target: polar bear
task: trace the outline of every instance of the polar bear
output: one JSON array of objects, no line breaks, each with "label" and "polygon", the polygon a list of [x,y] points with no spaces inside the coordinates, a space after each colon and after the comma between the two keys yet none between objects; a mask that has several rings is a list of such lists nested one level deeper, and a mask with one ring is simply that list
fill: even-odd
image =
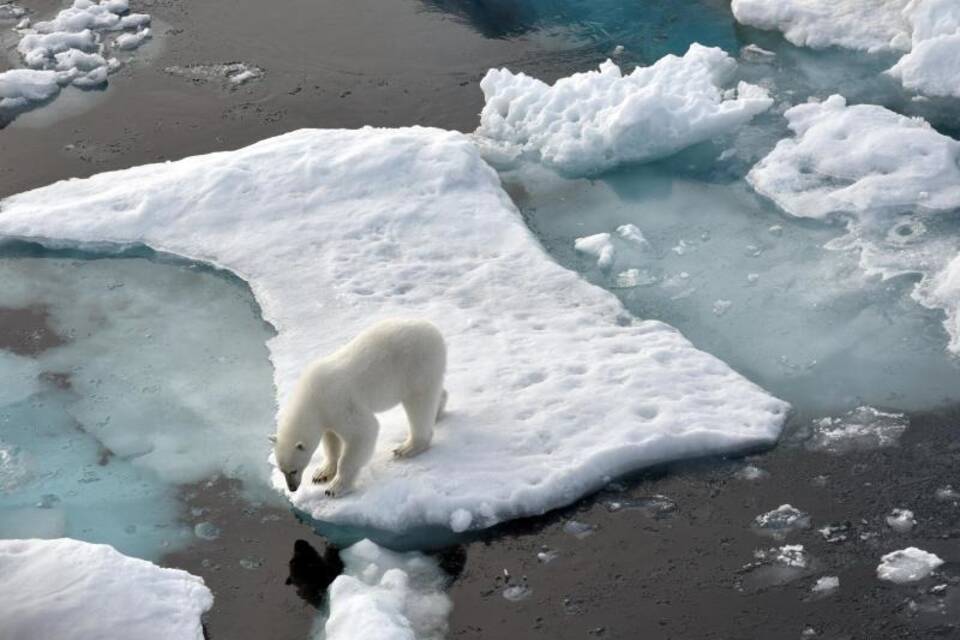
[{"label": "polar bear", "polygon": [[302,480],[301,475],[319,444],[323,442],[325,461],[312,477],[314,483],[330,482],[324,493],[332,498],[351,491],[359,471],[373,455],[379,429],[375,414],[403,404],[409,423],[410,437],[393,452],[398,457],[409,457],[424,451],[431,442],[434,425],[443,411],[447,397],[443,384],[446,362],[446,347],[442,335],[434,325],[423,320],[390,319],[368,328],[339,350],[308,365],[297,384],[292,396],[280,413],[277,434],[272,437],[277,465],[284,475],[289,491],[296,491]]}]

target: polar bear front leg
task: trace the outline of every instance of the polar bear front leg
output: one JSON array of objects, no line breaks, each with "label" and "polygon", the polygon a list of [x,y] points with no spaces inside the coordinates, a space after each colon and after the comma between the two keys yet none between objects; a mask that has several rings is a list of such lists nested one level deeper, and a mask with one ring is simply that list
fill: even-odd
[{"label": "polar bear front leg", "polygon": [[351,422],[343,426],[339,431],[342,446],[342,450],[336,475],[323,493],[328,496],[333,497],[342,496],[352,490],[356,479],[363,466],[368,462],[373,455],[379,430],[379,424],[376,418],[372,413],[366,414],[355,413]]},{"label": "polar bear front leg", "polygon": [[322,444],[324,452],[325,461],[324,465],[316,470],[312,478],[314,484],[326,483],[337,475],[338,466],[341,454],[341,441],[338,435],[332,431],[325,431],[322,437]]}]

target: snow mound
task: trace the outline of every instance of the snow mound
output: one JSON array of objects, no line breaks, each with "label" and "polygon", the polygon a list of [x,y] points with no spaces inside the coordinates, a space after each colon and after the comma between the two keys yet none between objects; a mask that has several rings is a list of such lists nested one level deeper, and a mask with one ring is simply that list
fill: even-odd
[{"label": "snow mound", "polygon": [[899,583],[908,583],[921,580],[932,574],[934,570],[941,566],[944,561],[934,554],[913,547],[909,547],[885,555],[881,558],[881,562],[877,569],[877,575],[879,579]]},{"label": "snow mound", "polygon": [[[606,478],[663,461],[771,444],[779,436],[788,408],[715,358],[698,350],[667,324],[632,320],[613,295],[587,283],[548,258],[469,139],[455,132],[421,128],[364,130],[300,130],[246,148],[62,182],[0,202],[0,234],[71,243],[138,243],[228,268],[249,282],[266,318],[279,332],[268,342],[280,403],[288,396],[306,363],[339,347],[365,327],[385,317],[417,315],[437,323],[449,343],[448,413],[439,426],[431,449],[410,460],[395,460],[390,451],[406,437],[406,420],[400,408],[381,415],[381,438],[373,459],[360,476],[356,493],[333,500],[324,497],[323,486],[304,483],[290,498],[295,506],[321,521],[399,531],[430,525],[462,529],[485,527],[510,518],[541,513],[569,503],[603,485]],[[274,471],[274,486],[286,494],[281,473]],[[319,450],[306,475],[322,460]]]},{"label": "snow mound", "polygon": [[124,556],[111,547],[64,538],[53,540],[0,540],[0,599],[3,622],[3,637],[7,640],[33,640],[37,638],[56,638],[60,640],[98,640],[115,637],[136,638],[140,640],[203,639],[200,616],[213,605],[213,596],[200,578],[178,569],[161,568],[149,562]]},{"label": "snow mound", "polygon": [[781,31],[791,44],[813,48],[823,48],[834,46],[867,51],[900,50],[910,49],[910,30],[902,11],[909,0],[733,0],[731,7],[737,22],[761,29]]},{"label": "snow mound", "polygon": [[902,82],[905,88],[928,95],[960,97],[960,4],[954,0],[911,0],[904,9],[903,15],[912,28],[912,48],[887,72]]},{"label": "snow mound", "polygon": [[[15,69],[0,73],[0,112],[21,110],[33,103],[53,98],[62,86],[71,85],[84,88],[98,87],[106,83],[108,74],[120,67],[120,61],[109,56],[115,50],[129,50],[137,47],[150,36],[150,15],[130,13],[127,0],[102,0],[98,3],[91,0],[75,0],[71,6],[61,11],[52,20],[35,22],[31,27],[28,22],[18,31],[22,36],[16,48],[27,69]],[[107,40],[107,34],[117,34],[111,42]]]},{"label": "snow mound", "polygon": [[433,559],[416,552],[396,553],[380,547],[366,539],[341,552],[345,571],[333,581],[329,589],[329,604],[330,612],[321,636],[324,640],[352,640],[359,637],[368,640],[443,640],[446,635],[452,603],[443,591],[449,579]]},{"label": "snow mound", "polygon": [[888,278],[905,274],[921,275],[912,297],[925,306],[946,311],[945,327],[950,336],[949,350],[960,353],[960,326],[957,313],[960,306],[960,264],[956,260],[956,230],[941,228],[942,218],[960,208],[960,142],[935,131],[925,120],[900,115],[876,105],[847,105],[843,97],[835,94],[825,101],[802,104],[789,109],[785,114],[796,137],[783,140],[748,173],[747,179],[753,188],[793,216],[821,219],[837,214],[847,218],[847,235],[826,245],[831,249],[858,251],[861,266],[866,272]]},{"label": "snow mound", "polygon": [[562,172],[575,175],[597,174],[623,163],[654,160],[729,131],[769,108],[773,102],[764,89],[741,81],[736,89],[722,89],[736,67],[736,61],[720,49],[693,43],[683,58],[668,54],[650,67],[638,67],[627,75],[611,60],[600,65],[599,70],[573,74],[550,85],[526,75],[504,69],[491,69],[480,83],[485,99],[480,125],[475,134],[491,155],[529,155]]}]

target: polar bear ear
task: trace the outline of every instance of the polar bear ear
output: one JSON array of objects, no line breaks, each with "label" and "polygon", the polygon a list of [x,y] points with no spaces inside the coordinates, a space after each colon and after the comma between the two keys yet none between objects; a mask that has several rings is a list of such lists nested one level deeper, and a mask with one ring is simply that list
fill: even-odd
[{"label": "polar bear ear", "polygon": [[303,451],[305,448],[303,442],[297,442],[295,446],[297,449]]},{"label": "polar bear ear", "polygon": [[278,443],[277,442],[277,436],[272,434],[267,436],[269,441],[274,444]]}]

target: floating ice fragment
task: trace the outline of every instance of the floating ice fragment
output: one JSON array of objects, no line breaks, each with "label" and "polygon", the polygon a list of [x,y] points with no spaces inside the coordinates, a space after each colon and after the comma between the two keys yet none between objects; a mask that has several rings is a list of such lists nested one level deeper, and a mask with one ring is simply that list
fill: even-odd
[{"label": "floating ice fragment", "polygon": [[359,638],[419,640],[442,640],[446,635],[452,603],[444,592],[448,578],[433,559],[416,552],[398,553],[379,547],[368,540],[364,540],[341,552],[345,570],[329,587],[329,616],[325,623],[322,637],[326,640],[355,640]]},{"label": "floating ice fragment", "polygon": [[544,549],[537,553],[537,558],[540,563],[546,564],[551,562],[556,559],[560,555],[557,551],[548,549]]},{"label": "floating ice fragment", "polygon": [[908,426],[908,420],[904,414],[883,412],[871,407],[862,406],[849,412],[845,416],[834,418],[828,417],[813,421],[812,434],[806,444],[808,448],[836,454],[841,454],[858,449],[870,449],[895,446]]},{"label": "floating ice fragment", "polygon": [[912,510],[894,508],[890,515],[886,516],[886,521],[888,525],[898,533],[905,533],[911,530],[916,524]]},{"label": "floating ice fragment", "polygon": [[902,584],[921,580],[931,575],[933,571],[943,564],[943,560],[934,554],[919,549],[915,547],[909,547],[885,555],[881,558],[881,562],[877,569],[877,575],[879,579]]},{"label": "floating ice fragment", "polygon": [[781,539],[785,537],[792,532],[810,527],[810,518],[808,514],[788,504],[784,504],[775,509],[756,517],[753,524],[754,530],[759,533]]},{"label": "floating ice fragment", "polygon": [[840,583],[839,578],[835,576],[825,576],[818,579],[811,589],[812,593],[823,594],[829,594],[838,590]]},{"label": "floating ice fragment", "polygon": [[114,44],[118,49],[129,51],[140,47],[144,42],[152,37],[151,29],[145,28],[133,33],[126,33],[122,34],[115,39]]},{"label": "floating ice fragment", "polygon": [[733,302],[729,300],[719,299],[713,303],[712,310],[714,315],[718,317],[725,315],[733,305]]},{"label": "floating ice fragment", "polygon": [[575,249],[583,253],[593,256],[597,259],[597,266],[603,269],[607,269],[612,265],[615,254],[615,249],[611,241],[611,235],[608,233],[600,233],[575,239]]},{"label": "floating ice fragment", "polygon": [[212,607],[213,597],[201,578],[177,569],[162,568],[143,560],[126,557],[107,545],[97,545],[64,538],[55,540],[0,540],[0,600],[3,612],[3,637],[8,638],[30,638],[86,640],[120,637],[142,640],[202,640],[204,636],[200,616]]},{"label": "floating ice fragment", "polygon": [[517,602],[527,598],[532,594],[532,590],[525,584],[519,584],[517,585],[510,585],[503,589],[502,594],[505,599],[512,602]]},{"label": "floating ice fragment", "polygon": [[642,512],[649,517],[657,519],[661,519],[669,516],[676,512],[678,506],[676,502],[667,496],[657,494],[655,495],[636,498],[609,500],[604,503],[609,512],[617,512],[623,510],[637,510]]},{"label": "floating ice fragment", "polygon": [[630,288],[642,286],[648,286],[656,283],[658,278],[646,271],[642,271],[636,268],[630,268],[617,274],[614,281],[614,286],[618,288]]},{"label": "floating ice fragment", "polygon": [[165,67],[164,72],[198,82],[219,81],[226,83],[229,87],[237,87],[253,80],[257,80],[263,77],[265,73],[263,69],[253,64],[242,62],[229,62],[231,63],[197,64],[182,66],[177,65]]},{"label": "floating ice fragment", "polygon": [[593,534],[597,528],[595,525],[581,522],[576,520],[568,520],[563,526],[563,531],[568,534],[573,536],[579,539],[583,539]]},{"label": "floating ice fragment", "polygon": [[735,473],[735,477],[741,480],[752,481],[766,479],[770,474],[766,471],[752,464],[748,464],[740,469]]},{"label": "floating ice fragment", "polygon": [[817,530],[823,537],[826,542],[831,543],[837,543],[846,541],[848,537],[846,532],[850,529],[850,523],[842,523],[838,524],[829,524]]},{"label": "floating ice fragment", "polygon": [[632,224],[625,224],[617,227],[617,234],[622,238],[638,246],[645,247],[649,245],[649,243],[638,227]]},{"label": "floating ice fragment", "polygon": [[937,489],[935,493],[936,499],[940,501],[955,501],[960,500],[960,493],[951,486],[953,485],[947,485]]},{"label": "floating ice fragment", "polygon": [[221,533],[221,529],[212,523],[206,521],[195,524],[194,531],[195,536],[201,539],[209,541],[215,540],[219,538]]},{"label": "floating ice fragment", "polygon": [[262,559],[253,557],[247,557],[239,560],[239,565],[243,568],[247,570],[254,570],[258,569],[262,567],[263,563]]},{"label": "floating ice fragment", "polygon": [[626,76],[611,60],[600,65],[600,69],[560,79],[552,86],[521,73],[515,74],[506,69],[490,70],[480,84],[486,100],[476,134],[481,143],[504,155],[532,154],[545,164],[571,174],[597,174],[622,163],[647,161],[668,156],[684,148],[732,130],[770,107],[773,101],[764,89],[741,81],[735,90],[725,91],[721,88],[737,66],[735,60],[718,48],[710,48],[694,43],[683,57],[667,55],[650,67],[638,67]]}]

